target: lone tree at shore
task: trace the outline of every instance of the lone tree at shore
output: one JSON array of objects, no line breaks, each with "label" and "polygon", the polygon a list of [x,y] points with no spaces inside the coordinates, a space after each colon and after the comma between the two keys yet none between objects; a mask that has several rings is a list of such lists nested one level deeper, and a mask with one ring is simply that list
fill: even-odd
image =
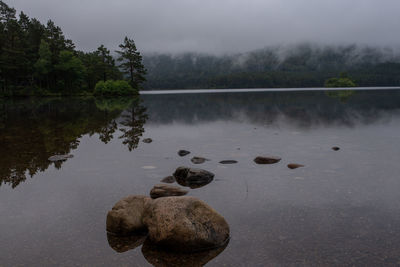
[{"label": "lone tree at shore", "polygon": [[130,83],[133,88],[138,88],[140,84],[146,80],[145,78],[146,70],[142,62],[142,57],[137,50],[134,40],[125,37],[123,44],[119,44],[120,51],[116,51],[120,56],[116,59],[121,63],[120,67],[125,74],[129,75],[129,79]]}]

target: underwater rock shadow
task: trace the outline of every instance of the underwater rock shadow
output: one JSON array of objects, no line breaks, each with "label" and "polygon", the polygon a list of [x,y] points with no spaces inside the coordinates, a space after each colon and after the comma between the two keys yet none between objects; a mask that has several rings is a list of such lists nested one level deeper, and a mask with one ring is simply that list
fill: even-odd
[{"label": "underwater rock shadow", "polygon": [[109,245],[112,249],[119,253],[123,253],[137,248],[142,245],[141,251],[145,259],[151,264],[157,267],[176,266],[203,266],[215,258],[225,250],[229,243],[229,238],[222,246],[211,249],[188,253],[184,253],[165,250],[153,244],[147,237],[147,233],[139,233],[128,237],[115,235],[107,232],[107,237]]}]

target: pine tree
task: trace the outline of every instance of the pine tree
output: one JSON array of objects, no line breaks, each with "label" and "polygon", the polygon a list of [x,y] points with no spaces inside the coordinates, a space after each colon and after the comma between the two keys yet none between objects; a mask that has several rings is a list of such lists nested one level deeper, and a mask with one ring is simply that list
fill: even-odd
[{"label": "pine tree", "polygon": [[146,80],[145,78],[146,70],[142,62],[142,57],[138,51],[135,44],[133,40],[125,37],[123,44],[119,45],[121,51],[115,51],[120,55],[117,60],[122,62],[120,66],[124,73],[129,75],[129,79],[130,83],[133,88],[138,88],[140,84]]}]

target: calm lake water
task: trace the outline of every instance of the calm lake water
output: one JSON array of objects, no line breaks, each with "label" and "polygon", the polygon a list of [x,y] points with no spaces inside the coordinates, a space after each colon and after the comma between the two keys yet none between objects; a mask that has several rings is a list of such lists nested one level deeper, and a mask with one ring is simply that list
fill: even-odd
[{"label": "calm lake water", "polygon": [[[180,166],[199,167],[216,173],[214,181],[203,187],[189,190],[189,194],[205,201],[225,217],[231,228],[231,240],[225,249],[211,255],[204,254],[202,261],[211,266],[395,266],[400,264],[400,90],[368,90],[364,91],[255,92],[186,94],[142,95],[140,100],[122,99],[10,99],[0,101],[0,266],[102,266],[149,266],[157,260],[169,256],[150,253],[141,247],[121,253],[116,252],[109,244],[105,228],[106,214],[120,198],[133,194],[148,194],[152,187]],[[282,157],[281,162],[271,165],[256,165],[252,160],[258,155],[272,155]],[[63,162],[51,163],[48,159],[51,155],[69,153],[75,156]],[[211,160],[196,166],[190,162],[191,156],[202,156]],[[292,170],[286,166],[290,163],[304,163],[305,167]],[[180,158],[176,152],[181,149],[189,150],[192,154]],[[220,160],[237,160],[238,164],[222,165]],[[154,142],[147,144],[142,142],[143,138],[152,138]],[[341,147],[339,151],[332,151],[333,146]]]}]

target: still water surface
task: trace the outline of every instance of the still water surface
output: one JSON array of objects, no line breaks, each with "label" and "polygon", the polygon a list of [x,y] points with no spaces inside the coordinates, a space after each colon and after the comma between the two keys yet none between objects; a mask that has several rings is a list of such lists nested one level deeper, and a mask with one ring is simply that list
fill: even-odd
[{"label": "still water surface", "polygon": [[[0,100],[0,266],[69,266],[76,265],[99,266],[149,266],[164,255],[153,255],[140,247],[123,253],[116,252],[109,244],[105,229],[106,214],[120,198],[133,194],[147,194],[153,186],[180,166],[200,167],[215,173],[215,180],[206,186],[190,190],[189,194],[205,201],[225,217],[231,228],[231,239],[227,247],[217,255],[203,255],[207,266],[391,266],[400,265],[400,90],[370,90],[349,92],[241,92],[237,93],[142,95],[140,101],[125,99],[40,99]],[[271,155],[283,157],[280,163],[272,165],[256,165],[252,160],[258,155]],[[55,164],[47,160],[51,155],[73,153],[73,158]],[[199,165],[190,163],[191,156],[201,156],[212,160]],[[304,164],[304,168],[292,170],[286,167],[290,163]],[[192,154],[180,158],[176,152],[181,149],[189,150]],[[220,160],[237,160],[238,164],[220,165]],[[148,144],[141,142],[145,138],[152,138],[153,142]],[[332,151],[333,146],[341,147],[339,151]]]}]

